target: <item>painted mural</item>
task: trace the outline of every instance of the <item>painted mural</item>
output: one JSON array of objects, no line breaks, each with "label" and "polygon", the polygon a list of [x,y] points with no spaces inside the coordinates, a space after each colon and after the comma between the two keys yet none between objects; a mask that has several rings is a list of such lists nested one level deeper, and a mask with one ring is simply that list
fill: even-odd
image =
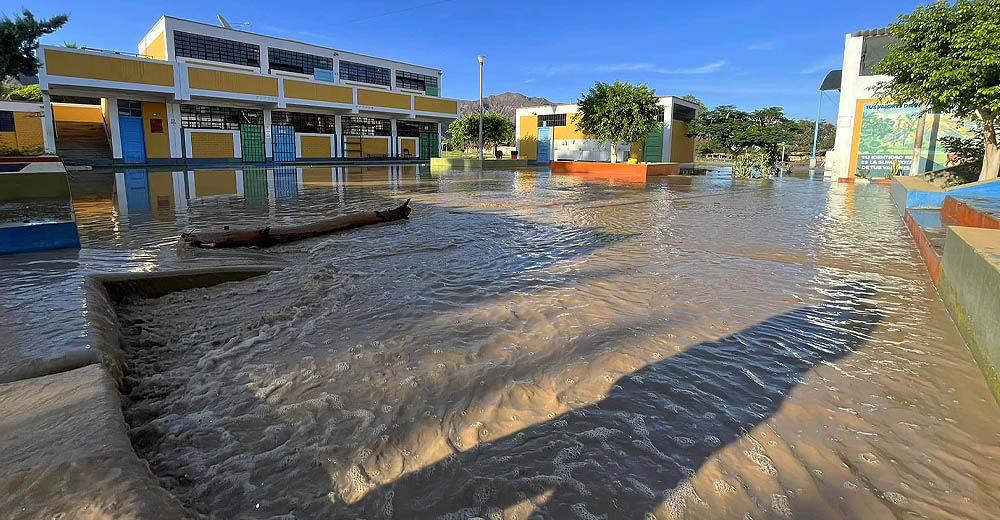
[{"label": "painted mural", "polygon": [[[978,129],[973,125],[948,114],[922,114],[919,105],[915,103],[902,104],[875,100],[859,103],[860,125],[856,127],[857,156],[855,174],[860,177],[871,178],[910,173],[918,135],[922,134],[919,150],[919,162],[916,172],[923,173],[954,165],[957,159],[949,156],[940,139],[947,137],[972,138]],[[923,132],[917,132],[922,124]]]}]

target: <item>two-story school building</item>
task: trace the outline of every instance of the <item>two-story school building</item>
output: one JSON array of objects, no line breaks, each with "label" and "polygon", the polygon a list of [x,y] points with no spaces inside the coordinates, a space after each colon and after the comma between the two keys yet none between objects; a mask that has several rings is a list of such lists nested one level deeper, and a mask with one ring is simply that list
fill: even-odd
[{"label": "two-story school building", "polygon": [[[164,16],[139,42],[137,54],[41,45],[37,51],[40,87],[43,91],[45,150],[50,153],[78,149],[72,139],[83,139],[84,129],[103,126],[110,158],[115,163],[187,163],[233,161],[253,162],[339,159],[428,158],[440,155],[441,125],[458,117],[458,100],[443,98],[441,70],[294,41]],[[54,105],[49,101],[52,94],[101,99],[101,105]]]},{"label": "two-story school building", "polygon": [[[557,104],[516,109],[516,125],[517,147],[520,158],[541,162],[556,161],[587,161],[606,162],[610,160],[611,149],[609,143],[591,138],[580,131],[575,122],[579,109],[577,104]],[[698,116],[698,106],[691,102],[672,95],[658,98],[663,111],[657,115],[658,126],[641,142],[618,144],[618,160],[623,162],[631,158],[641,162],[676,162],[686,166],[694,163],[694,139],[687,136],[687,123]]]}]

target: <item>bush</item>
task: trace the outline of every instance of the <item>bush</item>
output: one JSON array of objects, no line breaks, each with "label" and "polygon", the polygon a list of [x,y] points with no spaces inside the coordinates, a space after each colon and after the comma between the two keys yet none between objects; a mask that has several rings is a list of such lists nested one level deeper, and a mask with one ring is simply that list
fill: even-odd
[{"label": "bush", "polygon": [[769,178],[773,176],[775,169],[774,161],[771,156],[767,151],[758,149],[759,150],[747,150],[738,154],[733,164],[733,175],[737,177],[748,178]]},{"label": "bush", "polygon": [[28,85],[24,86],[14,85],[4,85],[0,87],[0,99],[16,101],[23,101],[42,102],[42,93],[38,85]]}]

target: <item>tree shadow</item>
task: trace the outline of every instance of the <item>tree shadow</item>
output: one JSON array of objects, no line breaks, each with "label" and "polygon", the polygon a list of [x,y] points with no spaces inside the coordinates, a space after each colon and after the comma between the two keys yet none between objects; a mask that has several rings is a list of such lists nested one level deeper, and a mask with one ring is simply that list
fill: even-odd
[{"label": "tree shadow", "polygon": [[[860,281],[831,288],[827,302],[778,315],[721,339],[699,343],[677,354],[619,378],[602,400],[465,451],[458,451],[429,466],[370,491],[347,508],[351,515],[380,518],[389,510],[398,518],[467,517],[501,518],[502,511],[523,518],[640,518],[677,505],[693,492],[686,481],[715,454],[774,416],[790,393],[816,365],[836,363],[861,347],[869,338],[881,318],[871,299],[877,292],[871,282]],[[621,341],[624,329],[620,327],[600,338],[610,346]]]}]

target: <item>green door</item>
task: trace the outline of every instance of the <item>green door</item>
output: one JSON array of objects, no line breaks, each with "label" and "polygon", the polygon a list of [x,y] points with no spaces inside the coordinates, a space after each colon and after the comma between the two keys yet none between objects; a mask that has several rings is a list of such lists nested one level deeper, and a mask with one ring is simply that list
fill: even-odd
[{"label": "green door", "polygon": [[643,147],[642,162],[650,162],[654,163],[663,161],[663,136],[664,132],[663,128],[663,124],[657,124],[655,128],[647,135],[644,141]]},{"label": "green door", "polygon": [[241,134],[242,152],[242,156],[243,162],[262,162],[266,161],[264,134],[264,129],[262,125],[246,124],[242,124],[240,130]]},{"label": "green door", "polygon": [[420,132],[420,159],[429,159],[435,157],[439,157],[438,134],[434,132]]}]

